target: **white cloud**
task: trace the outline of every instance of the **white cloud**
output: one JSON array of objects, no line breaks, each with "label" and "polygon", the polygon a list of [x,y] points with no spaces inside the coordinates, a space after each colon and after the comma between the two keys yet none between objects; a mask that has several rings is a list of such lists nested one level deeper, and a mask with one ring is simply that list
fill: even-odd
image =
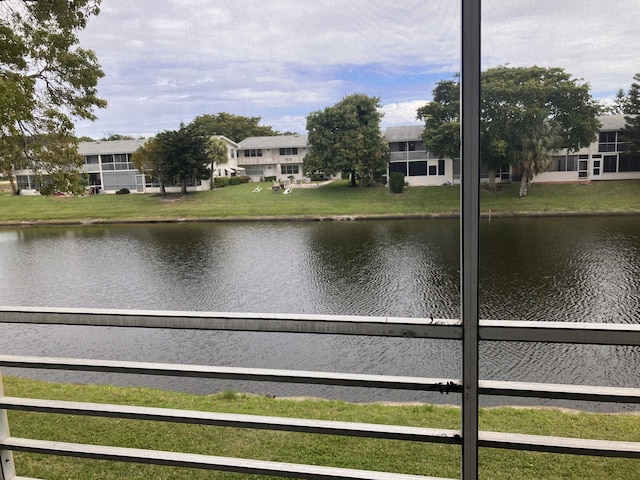
[{"label": "white cloud", "polygon": [[[100,16],[90,19],[87,29],[80,34],[82,47],[94,49],[107,76],[100,82],[100,93],[109,103],[108,109],[97,112],[101,119],[94,124],[78,123],[79,135],[107,130],[154,131],[171,128],[202,114],[223,111],[244,115],[258,115],[280,131],[298,131],[308,113],[333,104],[350,93],[361,92],[380,97],[386,114],[384,124],[409,124],[415,121],[415,104],[424,104],[437,80],[447,79],[460,70],[460,8],[458,0],[349,0],[344,2],[284,0],[188,0],[111,0],[102,3]],[[640,70],[640,34],[636,24],[640,14],[640,1],[618,0],[603,7],[602,2],[584,0],[484,0],[483,5],[483,68],[504,64],[558,66],[591,84],[595,96],[610,97],[620,87],[627,89],[635,72]]]},{"label": "white cloud", "polygon": [[382,105],[382,111],[384,115],[382,119],[382,123],[383,131],[386,127],[393,126],[397,126],[421,124],[424,123],[416,119],[416,114],[418,109],[426,104],[429,100],[414,100],[412,101]]}]

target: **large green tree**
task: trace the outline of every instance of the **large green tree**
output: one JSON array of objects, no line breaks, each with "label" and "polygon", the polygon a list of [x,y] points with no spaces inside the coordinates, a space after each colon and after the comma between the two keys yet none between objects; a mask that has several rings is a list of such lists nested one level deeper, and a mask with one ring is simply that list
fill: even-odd
[{"label": "large green tree", "polygon": [[80,186],[78,171],[83,159],[76,154],[77,141],[73,133],[75,119],[95,120],[94,108],[106,106],[106,102],[97,96],[97,84],[103,73],[93,52],[80,48],[77,33],[86,26],[88,19],[99,12],[100,0],[76,0],[72,1],[48,0],[3,0],[0,6],[0,169],[7,173],[16,192],[13,176],[14,167],[26,167],[45,174],[56,184],[53,188],[76,192]]},{"label": "large green tree", "polygon": [[[460,157],[460,88],[459,75],[455,75],[455,80],[443,80],[437,83],[432,92],[432,101],[417,110],[417,119],[425,122],[425,128],[422,137],[426,150],[440,158],[450,158],[454,159]],[[481,162],[489,169],[489,184],[491,189],[495,188],[495,170],[505,163],[506,144],[504,140],[492,137],[492,133],[484,124],[481,133]]]},{"label": "large green tree", "polygon": [[249,117],[222,112],[215,114],[207,114],[196,117],[189,125],[195,133],[208,138],[215,135],[222,135],[237,143],[249,137],[258,136],[274,136],[280,134],[269,126],[260,125],[261,117]]},{"label": "large green tree", "polygon": [[640,155],[640,73],[634,74],[634,80],[628,92],[624,105],[624,109],[626,124],[622,131],[624,141],[627,142],[627,154],[634,156]]},{"label": "large green tree", "polygon": [[597,117],[601,110],[600,105],[591,97],[589,84],[580,82],[561,68],[527,67],[511,67],[501,66],[484,71],[481,80],[481,102],[483,129],[495,142],[504,142],[507,161],[521,174],[520,198],[526,197],[529,185],[534,176],[549,169],[552,165],[551,152],[563,148],[574,151],[590,144],[596,137],[600,124]]},{"label": "large green tree", "polygon": [[425,129],[422,136],[425,149],[440,158],[460,158],[460,84],[458,75],[456,80],[441,80],[432,91],[432,101],[417,110],[417,119],[425,122]]},{"label": "large green tree", "polygon": [[159,184],[162,196],[166,196],[166,185],[168,180],[167,175],[168,167],[165,150],[163,145],[156,137],[148,140],[134,152],[131,158],[133,164],[138,171],[157,180]]},{"label": "large green tree", "polygon": [[170,178],[179,183],[183,194],[187,194],[187,185],[190,180],[203,180],[211,177],[211,171],[207,168],[210,163],[209,148],[209,139],[193,131],[189,126],[181,125],[178,130],[161,132],[154,138],[159,143],[163,158],[162,164],[166,178]]},{"label": "large green tree", "polygon": [[352,94],[344,98],[333,106],[309,114],[307,118],[308,141],[312,148],[305,158],[305,172],[310,173],[321,171],[328,174],[334,174],[340,171],[351,173],[351,186],[356,186],[356,179],[360,180],[360,186],[365,186],[372,180],[383,174],[386,169],[389,156],[388,147],[380,132],[380,123],[382,116],[380,110],[380,99],[362,94]]},{"label": "large green tree", "polygon": [[[588,84],[580,82],[560,68],[526,67],[511,67],[501,66],[482,72],[481,80],[481,161],[489,170],[489,178],[491,182],[495,179],[493,172],[503,164],[510,164],[521,176],[520,196],[525,197],[530,183],[534,176],[545,171],[552,165],[551,153],[564,147],[573,152],[595,140],[599,125],[597,116],[602,109],[591,96]],[[424,138],[425,144],[434,154],[454,158],[459,155],[459,104],[454,103],[457,95],[459,99],[459,82],[441,81],[434,90],[434,100],[418,110],[418,118],[426,121]]]}]

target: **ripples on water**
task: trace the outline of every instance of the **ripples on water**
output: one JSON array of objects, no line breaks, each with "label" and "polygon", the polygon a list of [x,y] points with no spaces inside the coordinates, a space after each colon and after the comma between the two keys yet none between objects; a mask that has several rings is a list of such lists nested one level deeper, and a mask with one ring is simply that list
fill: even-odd
[{"label": "ripples on water", "polygon": [[[194,224],[16,229],[0,229],[0,303],[7,305],[65,306],[74,307],[335,314],[440,318],[459,318],[459,228],[456,220],[414,221],[375,222]],[[496,219],[481,224],[480,307],[482,318],[632,323],[639,322],[640,229],[637,217],[573,219]],[[5,353],[72,356],[170,362],[446,377],[460,377],[460,345],[456,342],[376,338],[223,332],[188,332],[4,325],[0,346]],[[481,377],[490,379],[640,386],[638,348],[531,344],[501,342],[481,345]],[[337,388],[218,382],[159,378],[143,380],[153,386],[206,393],[228,388],[280,395],[314,394],[363,401],[384,398],[456,403],[458,398],[410,392],[377,392],[359,388],[346,392]],[[115,383],[141,383],[141,378],[108,377]],[[67,381],[76,373],[54,372],[52,378]]]}]

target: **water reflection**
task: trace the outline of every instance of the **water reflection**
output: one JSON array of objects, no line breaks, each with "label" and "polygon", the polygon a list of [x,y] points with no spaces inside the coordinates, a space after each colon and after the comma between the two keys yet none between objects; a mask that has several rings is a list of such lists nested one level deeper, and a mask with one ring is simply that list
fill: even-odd
[{"label": "water reflection", "polygon": [[[374,222],[233,223],[25,228],[0,229],[0,304],[17,305],[223,311],[340,314],[455,318],[459,316],[459,222],[454,220]],[[495,219],[481,222],[480,309],[482,318],[532,320],[637,322],[640,309],[640,224],[635,217],[581,218]],[[97,358],[443,377],[460,377],[460,346],[457,342],[233,332],[188,332],[1,325],[0,348],[3,353]],[[640,387],[639,348],[626,347],[502,343],[481,344],[481,377],[490,379],[598,384]],[[410,392],[383,392],[320,387],[243,383],[231,385],[225,381],[110,376],[102,381],[125,384],[140,384],[205,393],[227,388],[279,395],[313,395],[359,401],[382,399],[455,403],[458,397]],[[94,381],[93,375],[51,371],[48,378],[64,381]]]}]

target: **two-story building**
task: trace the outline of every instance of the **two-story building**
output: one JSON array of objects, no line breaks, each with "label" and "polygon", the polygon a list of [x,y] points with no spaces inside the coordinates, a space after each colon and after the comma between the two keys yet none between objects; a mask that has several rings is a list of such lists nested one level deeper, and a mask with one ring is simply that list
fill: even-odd
[{"label": "two-story building", "polygon": [[[548,171],[537,175],[532,179],[534,183],[580,182],[602,180],[640,179],[640,155],[633,155],[625,152],[626,147],[621,134],[626,122],[625,115],[604,115],[599,117],[601,125],[596,141],[576,152],[562,150],[553,154],[554,164]],[[422,137],[424,126],[420,125],[389,127],[384,134],[390,149],[389,173],[396,171],[401,172],[405,175],[405,180],[409,185],[418,186],[438,185],[460,183],[460,159],[439,159],[425,149]],[[496,182],[518,181],[517,172],[506,166],[495,172]],[[488,182],[488,170],[481,165],[481,182]]]},{"label": "two-story building", "polygon": [[[93,193],[114,193],[124,188],[133,193],[160,193],[160,183],[151,175],[146,175],[137,170],[131,160],[133,153],[146,143],[147,139],[136,139],[134,140],[108,140],[89,142],[80,142],[78,146],[78,154],[83,157],[83,164],[80,171],[88,175],[89,191]],[[228,177],[242,174],[243,169],[237,165],[237,158],[238,144],[223,136],[216,136],[227,144],[227,162],[209,165],[213,172],[213,176],[224,176]],[[18,170],[16,174],[17,187],[24,193],[33,192],[37,189],[34,171],[26,170]],[[195,191],[210,190],[211,181],[191,179],[187,184],[188,191]],[[168,193],[179,192],[181,187],[177,184],[165,185],[165,189]]]},{"label": "two-story building", "polygon": [[289,135],[250,137],[242,140],[238,149],[238,166],[244,168],[243,175],[249,176],[252,181],[260,181],[266,177],[274,177],[278,180],[284,180],[293,177],[294,181],[303,179],[304,173],[303,166],[304,158],[309,150],[308,135]]},{"label": "two-story building", "polygon": [[597,139],[588,146],[583,148],[576,152],[561,151],[554,154],[554,165],[550,170],[534,177],[533,182],[578,182],[594,180],[607,180],[640,179],[640,155],[634,155],[625,152],[627,145],[622,138],[622,130],[626,123],[625,115],[605,115],[599,117],[601,125]]},{"label": "two-story building", "polygon": [[[442,159],[435,157],[432,153],[425,150],[422,136],[424,125],[412,125],[410,126],[396,126],[387,128],[384,134],[384,139],[388,142],[390,152],[389,167],[389,175],[393,172],[400,172],[404,174],[406,182],[411,186],[428,186],[448,184],[452,184],[455,179],[459,180],[459,159]],[[454,171],[454,165],[458,169]]]}]

